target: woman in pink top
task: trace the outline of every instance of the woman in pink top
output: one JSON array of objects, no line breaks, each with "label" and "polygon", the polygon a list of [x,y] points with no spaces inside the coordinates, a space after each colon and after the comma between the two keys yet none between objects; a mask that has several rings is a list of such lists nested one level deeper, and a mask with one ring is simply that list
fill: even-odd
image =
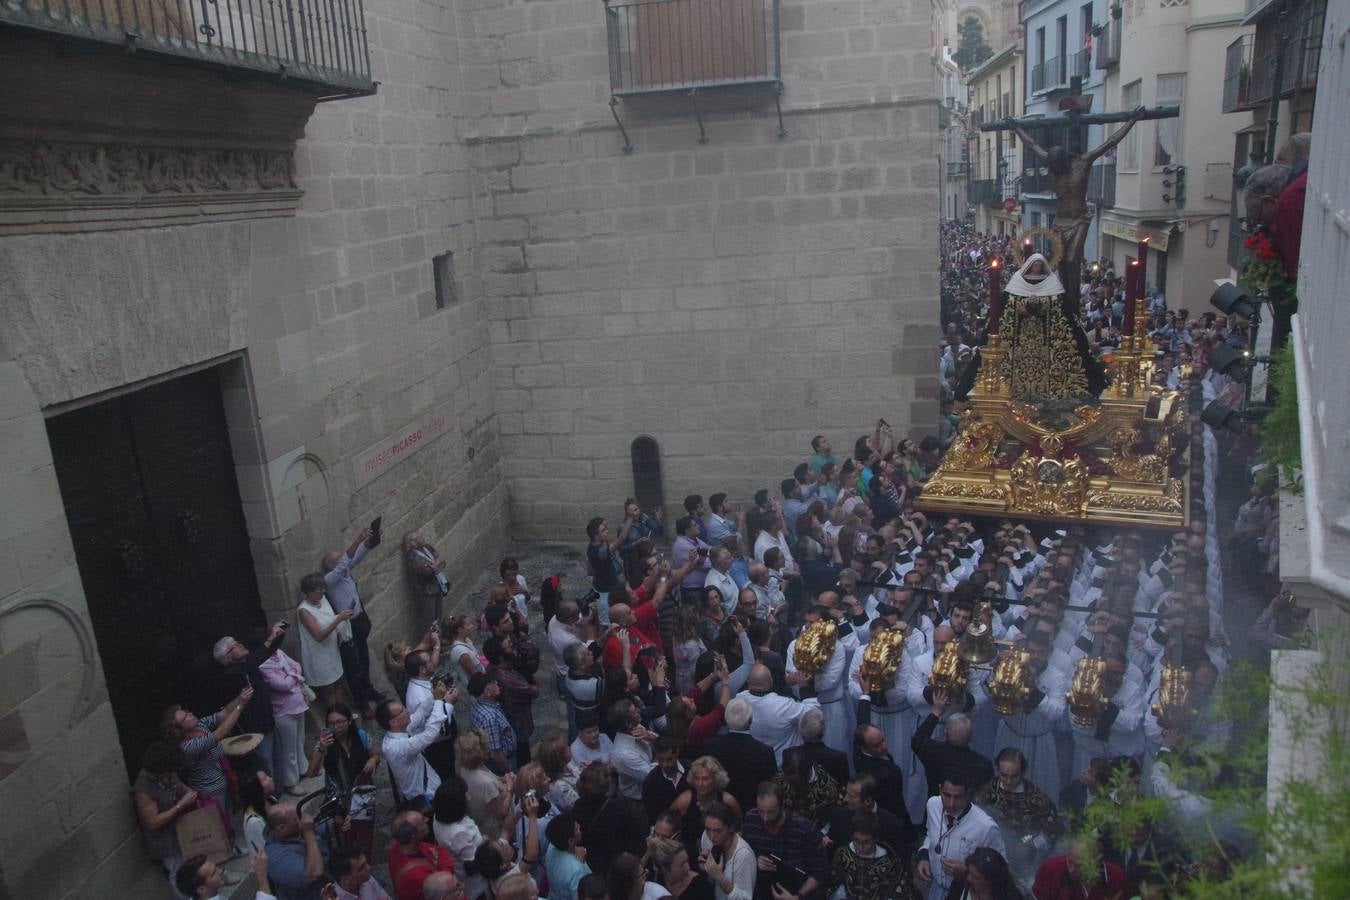
[{"label": "woman in pink top", "polygon": [[259,665],[259,670],[269,689],[275,723],[276,739],[273,746],[275,783],[289,794],[298,795],[304,793],[298,787],[301,775],[307,767],[302,748],[305,729],[304,721],[308,706],[305,694],[305,681],[300,663],[288,656],[279,645],[274,653]]}]

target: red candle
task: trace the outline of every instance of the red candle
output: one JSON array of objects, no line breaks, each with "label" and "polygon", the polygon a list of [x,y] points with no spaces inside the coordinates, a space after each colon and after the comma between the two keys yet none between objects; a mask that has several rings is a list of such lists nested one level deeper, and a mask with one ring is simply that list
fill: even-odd
[{"label": "red candle", "polygon": [[1122,336],[1132,337],[1134,333],[1136,300],[1139,294],[1139,287],[1142,274],[1139,261],[1134,259],[1127,268],[1125,278],[1124,324],[1122,330]]},{"label": "red candle", "polygon": [[991,262],[988,274],[989,308],[987,334],[998,334],[1004,300],[1001,267],[999,258],[994,258]]},{"label": "red candle", "polygon": [[1148,258],[1148,243],[1151,236],[1143,236],[1139,242],[1137,252],[1139,270],[1137,275],[1136,296],[1139,298],[1144,298],[1146,291],[1146,278]]}]

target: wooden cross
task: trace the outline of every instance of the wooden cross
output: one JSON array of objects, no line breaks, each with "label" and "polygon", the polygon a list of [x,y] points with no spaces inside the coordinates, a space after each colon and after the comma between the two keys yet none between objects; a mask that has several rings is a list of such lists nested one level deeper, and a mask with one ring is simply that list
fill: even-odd
[{"label": "wooden cross", "polygon": [[[1059,107],[1065,114],[1061,116],[1042,116],[999,119],[981,124],[980,131],[1014,132],[1051,172],[1057,197],[1055,220],[1051,226],[1061,238],[1063,249],[1058,271],[1065,290],[1065,302],[1078,303],[1083,251],[1091,219],[1086,197],[1093,163],[1122,140],[1137,121],[1178,117],[1181,109],[1174,105],[1105,113],[1089,113],[1092,97],[1081,93],[1081,77],[1072,78],[1070,93],[1059,100]],[[1078,136],[1077,145],[1086,145],[1086,128],[1091,125],[1125,123],[1097,147],[1076,155],[1063,146],[1045,147],[1032,135],[1056,129],[1065,129],[1060,133]]]}]

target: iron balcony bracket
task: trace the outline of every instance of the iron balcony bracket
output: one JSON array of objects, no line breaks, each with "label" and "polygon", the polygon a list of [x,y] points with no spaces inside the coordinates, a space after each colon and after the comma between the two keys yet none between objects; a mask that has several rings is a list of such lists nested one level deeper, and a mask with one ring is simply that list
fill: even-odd
[{"label": "iron balcony bracket", "polygon": [[787,137],[788,133],[785,127],[781,103],[781,98],[784,89],[781,80],[775,84],[774,96],[779,128],[778,127],[777,136],[780,140]]},{"label": "iron balcony bracket", "polygon": [[630,154],[634,152],[634,147],[632,144],[627,131],[618,113],[619,99],[615,96],[611,96],[609,103],[612,115],[623,136],[624,140],[623,153]]},{"label": "iron balcony bracket", "polygon": [[707,144],[709,140],[706,133],[697,100],[698,90],[694,89],[689,92],[691,104],[699,129],[699,133],[698,144]]}]

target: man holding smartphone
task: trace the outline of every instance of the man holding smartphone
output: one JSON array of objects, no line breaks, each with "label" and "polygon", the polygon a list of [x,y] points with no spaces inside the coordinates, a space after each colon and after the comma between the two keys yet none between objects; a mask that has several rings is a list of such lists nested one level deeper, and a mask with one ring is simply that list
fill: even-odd
[{"label": "man holding smartphone", "polygon": [[332,551],[325,555],[321,563],[327,598],[335,613],[351,612],[351,639],[340,642],[339,648],[345,676],[356,704],[362,708],[362,714],[368,718],[373,715],[373,706],[385,697],[373,687],[370,678],[370,657],[367,641],[373,627],[361,601],[357,583],[352,574],[353,568],[362,561],[370,548],[378,544],[380,517],[372,522],[373,528],[363,529],[352,544],[344,551]]}]

